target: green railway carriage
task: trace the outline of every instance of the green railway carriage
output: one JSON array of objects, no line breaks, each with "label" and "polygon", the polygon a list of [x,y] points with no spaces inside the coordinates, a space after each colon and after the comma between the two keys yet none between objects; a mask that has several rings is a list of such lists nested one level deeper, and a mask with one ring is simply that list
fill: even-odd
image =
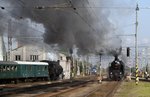
[{"label": "green railway carriage", "polygon": [[14,80],[12,81],[23,80],[30,79],[35,78],[33,79],[43,78],[48,79],[49,75],[48,77],[48,63],[42,62],[31,62],[15,61],[0,61],[0,81],[2,82],[6,81],[10,81]]}]

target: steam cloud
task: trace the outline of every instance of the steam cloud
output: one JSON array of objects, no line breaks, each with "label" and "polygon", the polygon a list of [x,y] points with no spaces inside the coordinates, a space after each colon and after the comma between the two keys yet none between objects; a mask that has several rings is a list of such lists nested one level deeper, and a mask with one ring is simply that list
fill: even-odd
[{"label": "steam cloud", "polygon": [[[13,18],[19,21],[21,18],[26,19],[28,19],[38,24],[42,24],[43,25],[45,29],[45,33],[43,34],[44,42],[48,44],[58,44],[59,47],[67,49],[72,48],[75,44],[79,49],[80,51],[84,53],[91,52],[98,52],[103,49],[104,50],[108,50],[115,51],[116,48],[120,48],[121,44],[120,39],[113,39],[107,36],[113,36],[114,32],[114,25],[110,22],[109,17],[109,10],[106,10],[98,8],[93,8],[91,7],[100,6],[106,6],[112,4],[113,4],[113,0],[108,0],[108,3],[104,0],[2,0],[4,1],[0,1],[0,2],[4,3],[0,6],[4,6],[6,8],[3,10],[7,10],[11,16],[11,18]],[[37,35],[36,31],[26,31],[26,27],[30,25],[27,22],[26,25],[22,19],[22,23],[27,26],[22,26],[23,27],[17,28],[18,26],[14,24],[14,28],[20,29],[18,31],[14,30],[13,32],[16,32],[15,35],[19,35],[18,34],[21,30],[24,35],[28,36],[41,35],[38,33]],[[0,15],[3,15],[2,11],[0,11]],[[0,29],[1,32],[5,32],[3,31]],[[26,41],[21,41],[24,42]]]}]

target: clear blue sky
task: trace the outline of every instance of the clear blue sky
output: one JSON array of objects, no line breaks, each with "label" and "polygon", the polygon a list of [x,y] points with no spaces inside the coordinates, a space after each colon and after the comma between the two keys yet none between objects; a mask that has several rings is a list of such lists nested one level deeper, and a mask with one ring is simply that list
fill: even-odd
[{"label": "clear blue sky", "polygon": [[[139,23],[139,32],[138,30],[139,34],[139,40],[147,39],[149,43],[149,47],[150,45],[150,9],[141,9],[139,11],[139,19],[138,17]],[[140,1],[139,2],[139,6],[142,7],[149,7],[150,8],[150,0],[142,0]]]},{"label": "clear blue sky", "polygon": [[[119,35],[127,35],[134,34],[135,32],[135,19],[136,15],[135,14],[135,10],[137,2],[137,0],[114,0],[113,3],[113,5],[109,5],[109,6],[120,7],[120,10],[119,8],[117,9],[110,8],[111,12],[111,13],[110,17],[116,26],[116,33],[117,31]],[[139,0],[138,3],[140,10],[138,12],[138,24],[139,22],[138,29],[138,44],[141,45],[145,45],[150,46],[150,0]],[[123,43],[124,46],[130,46],[134,45],[134,36],[121,36]],[[146,8],[148,9],[145,9]]]},{"label": "clear blue sky", "polygon": [[[150,25],[149,27],[150,23],[150,0],[139,0],[138,2],[140,10],[138,12],[138,24],[139,22],[138,29],[138,41],[139,45],[146,45],[150,46]],[[135,32],[135,24],[134,26],[135,20],[135,10],[132,10],[130,14],[127,16],[126,20],[125,24],[126,23],[127,26],[128,24],[130,25],[126,27],[128,28],[125,27],[123,30],[124,32],[129,34],[133,32],[134,34]],[[126,44],[131,43],[129,42],[133,43],[131,42],[135,40],[131,37],[127,37],[129,41],[128,40]],[[136,2],[134,3],[130,6],[135,7],[136,3]],[[149,9],[144,9],[142,8],[146,8],[149,7]],[[134,24],[132,25],[129,24]]]},{"label": "clear blue sky", "polygon": [[[126,35],[135,34],[135,24],[136,16],[135,11],[137,0],[114,0],[114,2],[113,6],[118,7],[120,7],[120,9],[109,9],[111,10],[111,14],[110,17],[116,26],[116,32],[120,35]],[[145,45],[143,46],[148,46],[150,47],[150,0],[138,0],[138,4],[140,9],[138,12],[138,21],[139,25],[138,26],[138,46]],[[122,45],[125,47],[130,46],[134,47],[135,45],[135,37],[133,36],[120,36],[122,40]],[[139,67],[143,67],[142,66],[141,64],[145,64],[143,66],[147,63],[143,57],[148,55],[148,52],[143,52],[141,51],[145,49],[144,47],[142,48],[139,47]],[[134,54],[135,50],[134,48],[131,48],[132,58],[130,61],[132,62],[131,64],[135,63],[134,62],[134,58],[135,58]],[[148,61],[150,59],[150,55],[149,56],[149,57]],[[149,54],[150,54],[150,49],[149,50]],[[134,66],[133,64],[132,66]]]}]

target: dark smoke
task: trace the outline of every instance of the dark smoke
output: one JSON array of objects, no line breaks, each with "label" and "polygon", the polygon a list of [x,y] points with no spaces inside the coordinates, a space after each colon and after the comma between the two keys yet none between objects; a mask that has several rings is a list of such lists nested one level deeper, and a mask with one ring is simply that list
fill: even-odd
[{"label": "dark smoke", "polygon": [[6,25],[5,20],[3,17],[6,17],[8,16],[4,15],[4,13],[0,11],[0,17],[1,17],[3,18],[0,18],[0,35],[4,35],[3,34],[6,30],[7,26],[6,28],[7,23]]},{"label": "dark smoke", "polygon": [[[102,49],[107,49],[108,51],[112,50],[112,51],[119,47],[119,49],[121,44],[113,45],[117,41],[109,38],[106,36],[115,34],[113,28],[114,30],[114,27],[112,23],[111,24],[108,18],[109,18],[109,10],[98,9],[90,8],[92,6],[106,6],[112,3],[112,0],[108,0],[109,2],[104,1],[106,0],[94,0],[92,3],[92,0],[6,0],[2,2],[4,2],[8,4],[5,9],[10,8],[9,11],[11,16],[17,20],[20,20],[20,18],[26,19],[30,19],[32,21],[37,23],[38,24],[43,24],[43,25],[45,29],[45,33],[43,34],[44,42],[51,45],[52,44],[58,44],[61,48],[65,49],[72,48],[75,44],[79,49],[80,51],[85,53],[90,52],[98,52]],[[22,33],[26,36],[31,35],[29,36],[38,35],[33,32],[37,32],[35,31],[26,31],[27,26],[23,26],[19,28],[23,31]],[[56,8],[51,8],[54,7]],[[16,32],[18,31],[13,31]],[[21,41],[24,42],[26,41]]]}]

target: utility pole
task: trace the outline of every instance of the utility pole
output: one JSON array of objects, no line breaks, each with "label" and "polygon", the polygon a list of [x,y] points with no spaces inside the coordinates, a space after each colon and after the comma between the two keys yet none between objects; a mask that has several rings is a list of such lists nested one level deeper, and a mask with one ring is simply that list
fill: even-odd
[{"label": "utility pole", "polygon": [[73,79],[74,75],[74,63],[73,59],[74,61],[73,56],[73,49],[71,48],[69,49],[71,61],[71,69],[70,67],[71,70],[70,75],[70,79]]},{"label": "utility pole", "polygon": [[101,72],[101,61],[102,53],[98,54],[100,55],[100,64],[99,69],[100,71],[99,70],[100,77],[102,77]]},{"label": "utility pole", "polygon": [[139,8],[137,3],[136,10],[136,21],[135,26],[136,24],[135,29],[135,63],[136,73],[135,78],[136,76],[135,81],[137,86],[139,81],[138,74],[138,48],[137,44],[138,46],[137,39],[138,41],[137,37],[138,23],[138,14]]},{"label": "utility pole", "polygon": [[8,22],[8,50],[7,57],[7,61],[11,61],[11,56],[12,44],[12,36],[11,32],[12,34],[11,30],[12,26],[11,28],[11,18]]},{"label": "utility pole", "polygon": [[100,69],[99,74],[101,79],[102,77],[102,72],[101,67],[102,63],[101,65],[102,61],[102,58],[103,52],[101,49],[99,53],[100,59],[99,71]]}]

